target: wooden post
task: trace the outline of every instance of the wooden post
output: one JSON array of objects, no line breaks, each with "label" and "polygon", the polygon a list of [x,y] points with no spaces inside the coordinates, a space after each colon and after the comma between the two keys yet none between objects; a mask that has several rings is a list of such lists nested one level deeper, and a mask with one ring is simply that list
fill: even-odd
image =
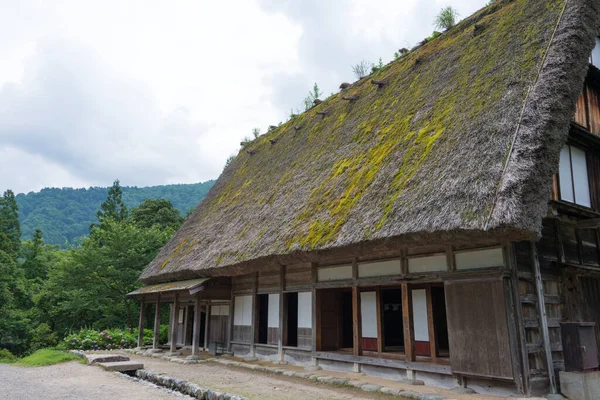
[{"label": "wooden post", "polygon": [[449,271],[452,272],[456,271],[456,266],[454,254],[453,249],[453,247],[448,245],[447,247],[446,245],[446,250],[447,266]]},{"label": "wooden post", "polygon": [[201,314],[200,295],[196,294],[194,306],[194,319],[192,341],[192,356],[198,356],[201,325]]},{"label": "wooden post", "polygon": [[[229,319],[229,341],[228,348],[229,352],[232,352],[232,342],[234,338],[233,336],[234,334],[234,314],[235,308],[234,310],[235,302],[235,297],[232,290],[230,302]],[[210,306],[210,301],[209,303],[209,308]],[[207,315],[209,315],[208,312]]]},{"label": "wooden post", "polygon": [[435,326],[433,316],[432,290],[431,286],[427,286],[426,291],[427,312],[428,320],[429,341],[430,345],[430,356],[434,361],[437,357],[437,339],[435,330]]},{"label": "wooden post", "polygon": [[256,356],[256,348],[255,344],[258,340],[258,313],[259,311],[257,298],[258,280],[258,271],[254,276],[252,290],[252,305],[251,328],[251,356],[254,357]]},{"label": "wooden post", "polygon": [[209,300],[206,304],[205,317],[205,328],[204,341],[203,346],[206,352],[208,350],[209,338],[210,330],[211,308],[212,307],[210,303],[210,301]]},{"label": "wooden post", "polygon": [[138,336],[137,347],[140,348],[143,346],[143,331],[144,327],[145,311],[145,305],[143,295],[140,300],[140,312],[139,317]]},{"label": "wooden post", "polygon": [[156,301],[155,308],[154,330],[153,345],[153,349],[158,349],[159,347],[160,328],[161,316],[160,293],[159,293]]},{"label": "wooden post", "polygon": [[284,335],[284,306],[285,308],[284,296],[285,276],[286,268],[283,264],[280,269],[279,299],[279,324],[278,347],[278,353],[279,361],[282,362],[284,361],[283,343]]},{"label": "wooden post", "polygon": [[175,354],[177,347],[178,324],[179,304],[179,294],[175,292],[175,299],[172,308],[172,316],[171,337],[170,352]]},{"label": "wooden post", "polygon": [[315,286],[317,282],[317,267],[315,263],[311,263],[311,309],[312,307],[311,322],[312,327],[311,329],[312,363],[314,366],[318,365],[318,361],[316,357],[316,352],[320,351],[321,347],[320,324],[320,310],[319,297]]},{"label": "wooden post", "polygon": [[361,305],[360,292],[358,286],[352,286],[352,294],[353,328],[353,356],[362,356],[362,328]]},{"label": "wooden post", "polygon": [[526,338],[519,287],[518,268],[513,243],[509,242],[505,246],[507,254],[507,260],[509,264],[511,272],[512,304],[514,311],[515,318],[516,344],[519,350],[516,358],[520,361],[518,367],[518,372],[520,376],[520,384],[518,381],[518,386],[522,393],[528,396],[531,396],[529,362],[526,342]]},{"label": "wooden post", "polygon": [[416,359],[415,355],[414,332],[414,326],[412,316],[412,296],[407,283],[403,282],[401,285],[402,291],[403,327],[404,331],[405,353],[405,357],[406,361],[415,361]]},{"label": "wooden post", "polygon": [[540,328],[542,336],[547,368],[552,394],[556,394],[557,390],[554,370],[552,357],[551,346],[548,327],[544,295],[543,290],[543,285],[538,257],[537,247],[534,242],[530,242],[531,249],[532,263],[534,268],[535,284],[538,301],[538,308],[540,323]]},{"label": "wooden post", "polygon": [[381,291],[380,287],[376,287],[376,309],[377,315],[376,313],[377,321],[377,350],[379,357],[383,353],[384,345],[383,323],[383,319],[382,315],[383,309],[381,297]]}]

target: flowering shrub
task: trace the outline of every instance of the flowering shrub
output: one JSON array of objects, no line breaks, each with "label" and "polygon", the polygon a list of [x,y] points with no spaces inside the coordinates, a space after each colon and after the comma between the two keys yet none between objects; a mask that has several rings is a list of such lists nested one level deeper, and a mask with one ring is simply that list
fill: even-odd
[{"label": "flowering shrub", "polygon": [[[69,335],[62,341],[67,349],[88,350],[111,350],[133,348],[137,346],[137,342],[138,330],[113,329],[101,331],[83,329],[77,333]],[[145,328],[144,333],[144,345],[151,345],[153,341],[153,331]]]}]

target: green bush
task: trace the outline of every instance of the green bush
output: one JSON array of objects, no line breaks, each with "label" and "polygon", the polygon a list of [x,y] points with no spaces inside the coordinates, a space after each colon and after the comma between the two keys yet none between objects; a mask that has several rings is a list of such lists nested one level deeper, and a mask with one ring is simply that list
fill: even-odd
[{"label": "green bush", "polygon": [[[137,329],[132,330],[118,329],[114,329],[99,331],[88,329],[83,329],[77,333],[69,335],[62,341],[67,349],[90,350],[113,350],[118,349],[133,348],[137,346]],[[144,330],[144,344],[148,345],[152,343],[152,330]]]},{"label": "green bush", "polygon": [[0,362],[12,362],[16,360],[16,356],[12,354],[9,350],[5,349],[0,349]]},{"label": "green bush", "polygon": [[30,348],[33,351],[43,348],[47,348],[51,347],[56,346],[58,342],[58,338],[56,333],[52,331],[49,325],[45,323],[41,323],[40,325],[33,330],[31,339]]}]

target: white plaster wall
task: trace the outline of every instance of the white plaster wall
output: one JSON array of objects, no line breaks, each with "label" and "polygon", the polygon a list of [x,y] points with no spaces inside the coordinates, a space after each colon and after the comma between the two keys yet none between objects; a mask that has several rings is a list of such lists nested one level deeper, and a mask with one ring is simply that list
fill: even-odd
[{"label": "white plaster wall", "polygon": [[409,258],[408,265],[409,273],[421,273],[425,272],[446,271],[447,269],[447,259],[445,254],[422,257]]},{"label": "white plaster wall", "polygon": [[455,253],[456,268],[459,270],[495,267],[502,267],[504,264],[502,250],[501,248],[496,248],[494,249],[490,249],[474,251],[459,252]]},{"label": "white plaster wall", "polygon": [[312,292],[299,292],[298,295],[298,328],[312,328]]},{"label": "white plaster wall", "polygon": [[365,263],[361,263],[358,267],[359,277],[363,278],[366,277],[375,277],[382,276],[401,275],[401,262],[399,258],[395,260],[391,260],[379,262]]},{"label": "white plaster wall", "polygon": [[416,290],[412,290],[413,316],[414,332],[416,341],[429,341],[428,322],[427,310],[426,293],[426,289],[420,289]]},{"label": "white plaster wall", "polygon": [[344,265],[346,266],[341,266],[321,268],[318,269],[317,272],[318,281],[332,281],[339,280],[352,279],[352,265]]},{"label": "white plaster wall", "polygon": [[362,331],[361,336],[367,338],[377,338],[377,321],[376,292],[361,292],[361,307],[362,327]]},{"label": "white plaster wall", "polygon": [[279,328],[279,310],[280,294],[268,294],[268,328]]}]

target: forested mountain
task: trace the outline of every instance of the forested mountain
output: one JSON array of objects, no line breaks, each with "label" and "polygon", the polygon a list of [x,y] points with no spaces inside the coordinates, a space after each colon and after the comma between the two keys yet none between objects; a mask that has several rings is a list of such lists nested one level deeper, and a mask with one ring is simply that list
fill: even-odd
[{"label": "forested mountain", "polygon": [[[31,239],[36,228],[41,229],[46,243],[64,246],[66,242],[73,243],[74,239],[88,234],[90,225],[97,221],[96,213],[103,201],[107,198],[108,188],[93,187],[88,189],[56,188],[47,188],[40,191],[17,195],[16,199],[19,209],[19,217],[23,240]],[[215,181],[208,181],[203,183],[189,184],[165,185],[141,188],[135,187],[123,187],[123,200],[129,210],[137,206],[145,199],[150,198],[170,200],[183,216],[189,211],[194,209],[205,196]]]}]

